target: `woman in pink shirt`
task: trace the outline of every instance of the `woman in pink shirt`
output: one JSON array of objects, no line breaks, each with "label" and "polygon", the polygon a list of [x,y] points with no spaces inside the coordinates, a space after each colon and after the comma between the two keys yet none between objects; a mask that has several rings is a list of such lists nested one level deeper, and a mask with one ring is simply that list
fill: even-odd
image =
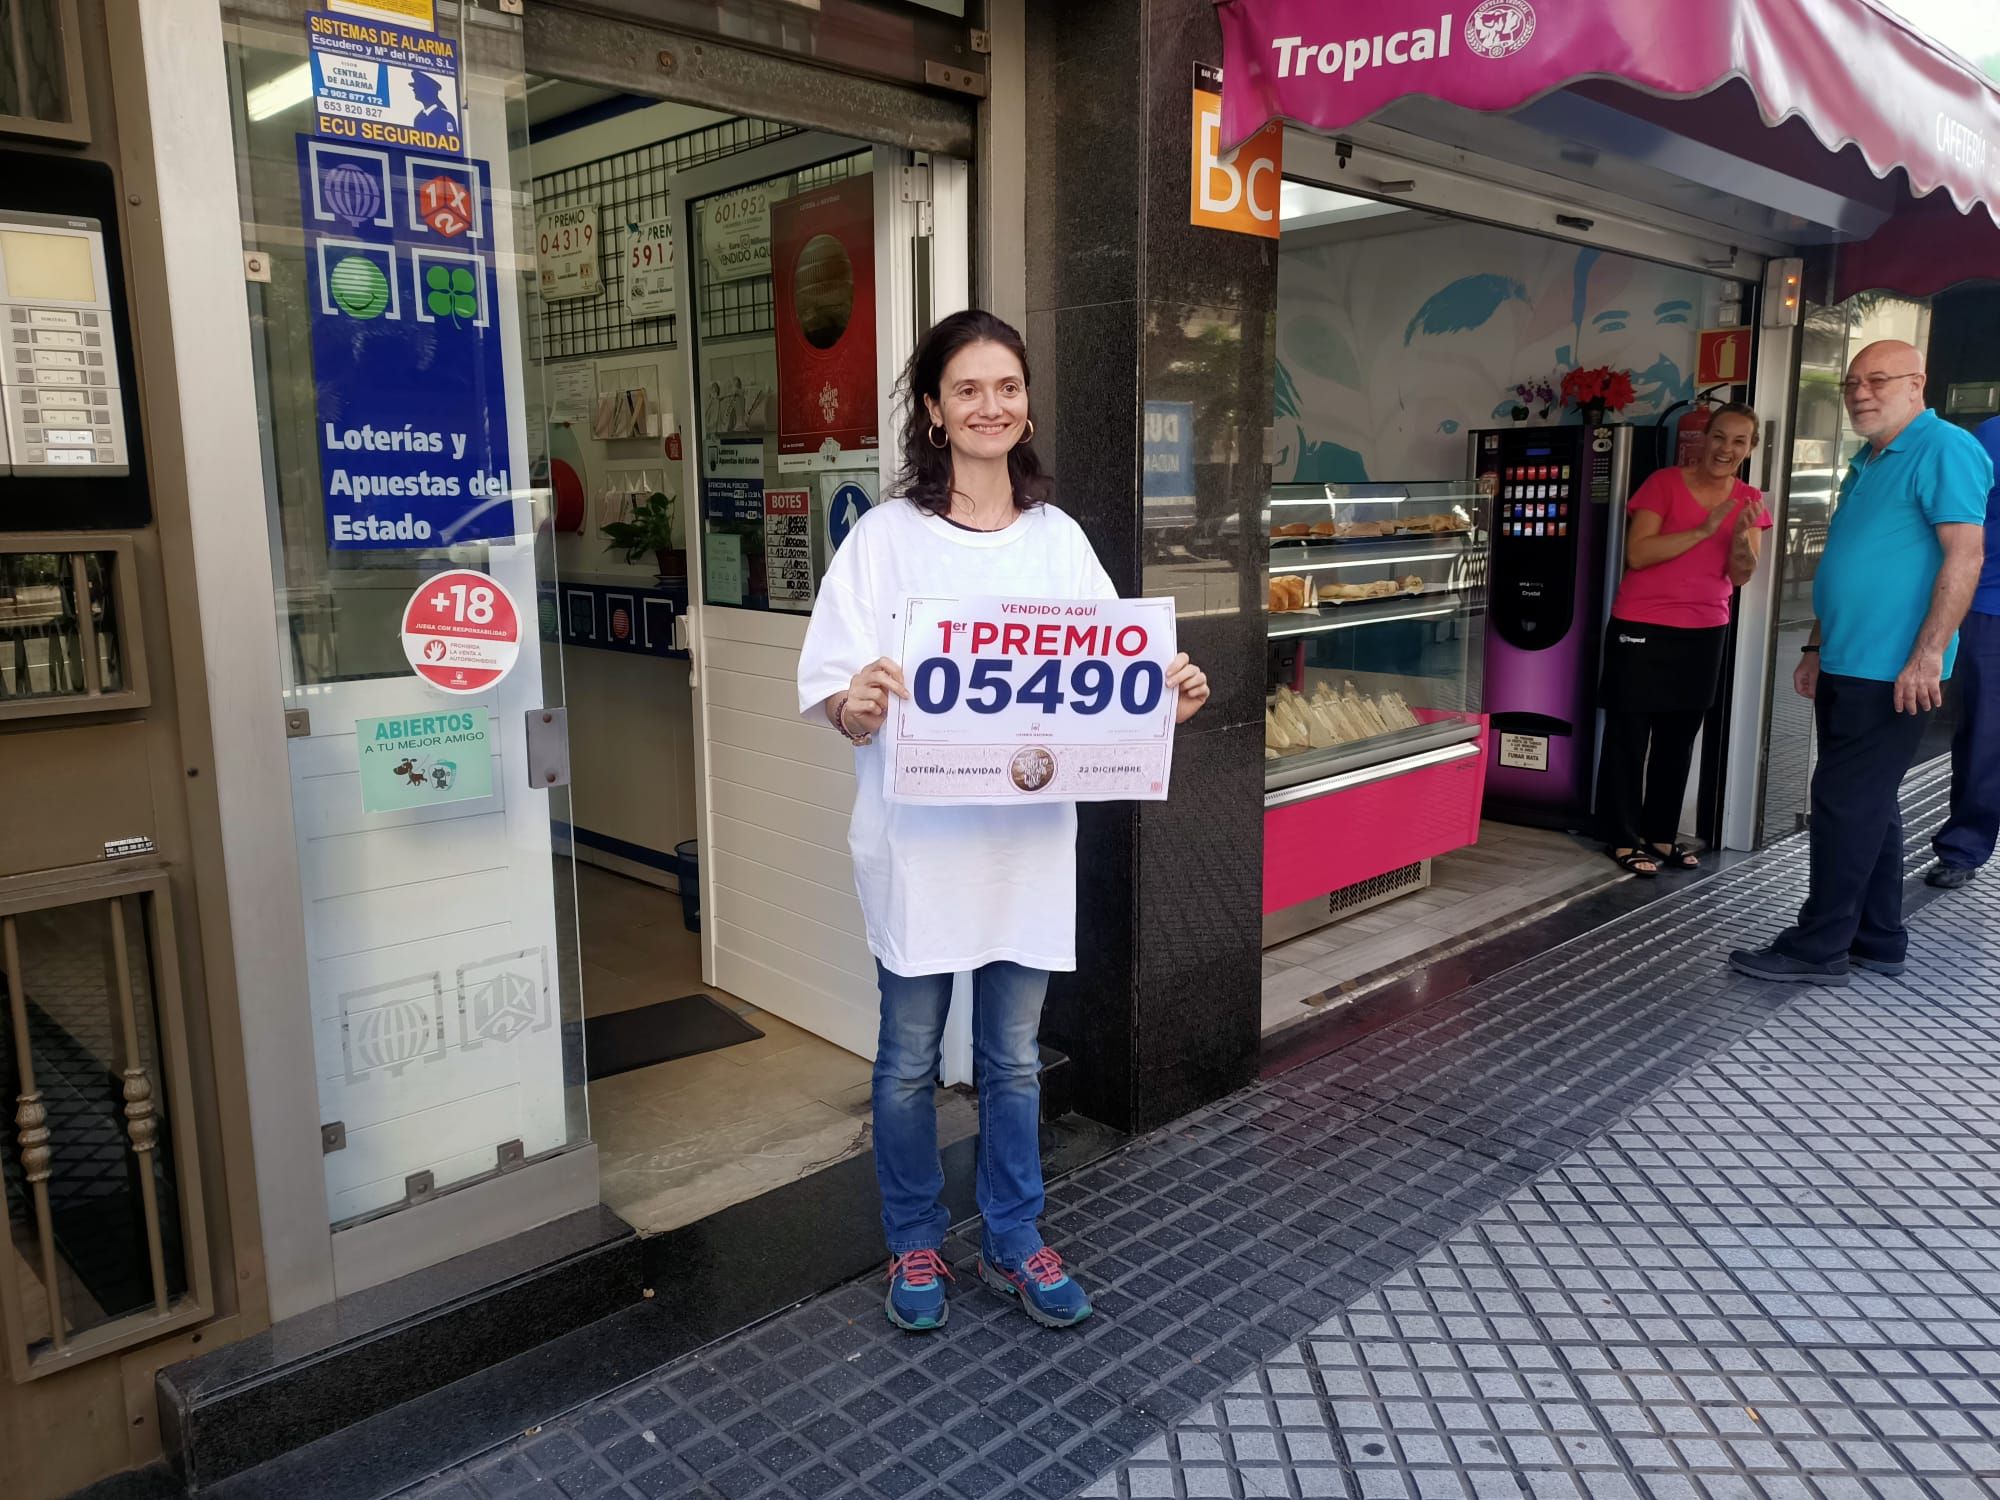
[{"label": "woman in pink shirt", "polygon": [[1606,716],[1596,804],[1612,859],[1632,874],[1651,878],[1662,868],[1694,869],[1698,858],[1676,841],[1693,751],[1707,712],[1716,699],[1734,590],[1748,581],[1758,565],[1761,531],[1773,525],[1759,491],[1737,477],[1760,439],[1757,413],[1745,404],[1719,406],[1709,420],[1703,452],[1694,463],[1653,473],[1629,501],[1625,572],[1608,624],[1601,697]]}]

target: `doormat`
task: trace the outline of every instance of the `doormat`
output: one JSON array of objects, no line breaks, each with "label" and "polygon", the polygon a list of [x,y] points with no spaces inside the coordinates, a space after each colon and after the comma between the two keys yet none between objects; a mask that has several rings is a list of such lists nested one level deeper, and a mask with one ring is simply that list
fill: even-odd
[{"label": "doormat", "polygon": [[707,994],[694,994],[655,1004],[587,1018],[584,1023],[584,1048],[588,1079],[595,1080],[667,1061],[721,1049],[762,1038],[763,1033]]}]

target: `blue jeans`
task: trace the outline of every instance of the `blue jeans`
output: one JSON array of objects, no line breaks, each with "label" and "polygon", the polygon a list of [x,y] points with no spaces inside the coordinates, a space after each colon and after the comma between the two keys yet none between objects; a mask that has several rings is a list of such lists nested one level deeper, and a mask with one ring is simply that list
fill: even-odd
[{"label": "blue jeans", "polygon": [[1960,718],[1951,748],[1952,769],[1950,819],[1934,838],[1934,849],[1943,865],[1978,869],[1992,857],[2000,830],[2000,616],[1973,611],[1963,621],[1955,673],[1961,689]]},{"label": "blue jeans", "polygon": [[[975,971],[973,1031],[980,1134],[976,1175],[976,1197],[984,1220],[984,1247],[1014,1265],[1042,1247],[1036,1223],[1045,1205],[1039,1146],[1040,1099],[1038,1029],[1048,981],[1047,972],[997,961]],[[882,1002],[880,1036],[873,1076],[874,1159],[881,1193],[885,1234],[891,1254],[942,1246],[951,1218],[941,1199],[943,1176],[937,1141],[936,1087],[954,975],[905,978],[877,965]]]}]

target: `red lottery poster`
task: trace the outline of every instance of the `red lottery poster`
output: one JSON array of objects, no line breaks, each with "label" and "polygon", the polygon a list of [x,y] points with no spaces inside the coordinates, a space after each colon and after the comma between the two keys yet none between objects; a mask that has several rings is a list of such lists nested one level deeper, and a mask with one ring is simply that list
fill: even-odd
[{"label": "red lottery poster", "polygon": [[779,378],[779,453],[829,456],[835,450],[873,449],[877,443],[876,319],[873,244],[873,179],[871,173],[771,204],[776,343]]},{"label": "red lottery poster", "polygon": [[519,656],[522,619],[513,599],[501,583],[482,573],[462,569],[445,572],[424,582],[409,599],[403,615],[401,633],[405,654],[413,669],[430,684],[448,693],[471,694],[483,691],[506,676]]}]

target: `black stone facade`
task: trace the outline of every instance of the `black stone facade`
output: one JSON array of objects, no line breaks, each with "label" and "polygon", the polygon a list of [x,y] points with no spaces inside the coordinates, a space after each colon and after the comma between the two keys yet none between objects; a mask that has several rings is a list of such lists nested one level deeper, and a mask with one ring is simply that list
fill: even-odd
[{"label": "black stone facade", "polygon": [[1193,227],[1188,221],[1194,64],[1220,64],[1222,42],[1210,0],[1029,0],[1028,19],[1027,329],[1038,423],[1063,506],[1081,522],[1122,593],[1160,592],[1141,499],[1142,421],[1146,401],[1193,402],[1199,544],[1225,606],[1181,619],[1180,643],[1208,672],[1216,693],[1209,707],[1179,734],[1168,803],[1084,807],[1079,852],[1079,971],[1053,984],[1043,1035],[1074,1059],[1078,1108],[1124,1130],[1147,1130],[1238,1088],[1255,1074],[1260,1028],[1264,627],[1260,512],[1269,471],[1262,459],[1271,398],[1277,241]]}]

